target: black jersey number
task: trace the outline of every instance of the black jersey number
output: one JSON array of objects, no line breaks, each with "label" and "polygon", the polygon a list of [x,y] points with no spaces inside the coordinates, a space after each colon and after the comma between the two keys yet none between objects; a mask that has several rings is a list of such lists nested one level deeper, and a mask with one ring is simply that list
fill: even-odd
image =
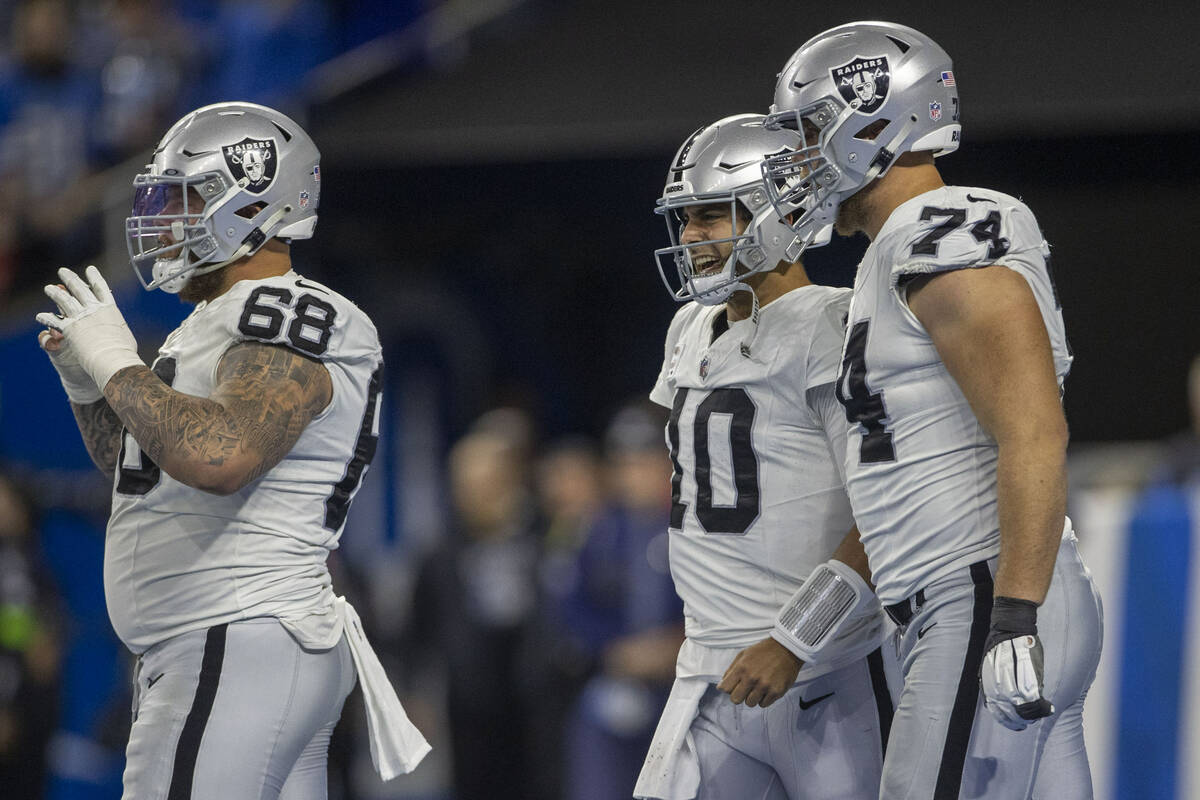
[{"label": "black jersey number", "polygon": [[334,531],[340,529],[345,521],[353,496],[376,452],[379,438],[379,418],[382,399],[381,390],[381,367],[372,374],[369,384],[366,405],[354,451],[341,480],[335,484],[325,503],[324,527]]},{"label": "black jersey number", "polygon": [[892,433],[886,424],[888,417],[882,392],[871,392],[866,381],[867,367],[865,361],[865,350],[869,328],[869,319],[854,324],[847,339],[845,351],[836,385],[837,398],[844,408],[848,421],[861,425],[864,431],[860,449],[860,463],[884,463],[896,460]]},{"label": "black jersey number", "polygon": [[[752,432],[756,409],[745,389],[734,387],[714,389],[698,406],[693,425],[694,478],[697,487],[696,517],[707,534],[743,535],[760,514],[760,494],[757,457],[753,449]],[[715,414],[729,415],[730,449],[736,500],[732,506],[718,506],[713,503],[709,430],[711,418]],[[679,457],[680,434],[679,419],[688,394],[687,388],[677,390],[668,424],[668,438],[673,469],[672,488],[671,528],[681,529],[687,506],[681,499],[683,470]]]},{"label": "black jersey number", "polygon": [[337,312],[331,304],[308,293],[300,294],[293,304],[293,293],[284,287],[261,286],[253,290],[248,298],[239,319],[238,330],[245,336],[267,341],[275,341],[287,324],[286,337],[289,343],[298,350],[313,356],[323,355],[327,349]]},{"label": "black jersey number", "polygon": [[[923,221],[929,221],[936,217],[945,219],[914,244],[909,252],[914,256],[922,255],[936,256],[940,240],[962,226],[966,222],[967,214],[965,209],[951,209],[932,207],[923,207],[918,218]],[[1006,254],[1010,246],[1009,240],[1001,236],[1002,222],[1000,212],[993,209],[981,220],[972,225],[968,230],[976,242],[988,244],[987,259],[993,260]]]},{"label": "black jersey number", "polygon": [[[122,442],[117,462],[118,472],[116,491],[121,494],[136,496],[144,495],[157,486],[161,478],[161,469],[144,453],[132,435],[122,427]],[[152,370],[168,387],[172,386],[176,375],[177,362],[175,358],[163,357],[156,360]]]}]

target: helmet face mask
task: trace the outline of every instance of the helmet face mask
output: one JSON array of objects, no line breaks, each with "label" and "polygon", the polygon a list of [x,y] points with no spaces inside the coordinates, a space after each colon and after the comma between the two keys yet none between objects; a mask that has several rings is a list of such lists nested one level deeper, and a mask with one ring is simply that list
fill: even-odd
[{"label": "helmet face mask", "polygon": [[152,274],[152,281],[142,281],[145,288],[161,288],[171,293],[177,293],[193,271],[217,250],[217,243],[203,220],[211,215],[210,203],[203,198],[221,197],[226,191],[226,179],[218,173],[207,173],[194,176],[158,176],[143,174],[135,176],[133,214],[126,222],[126,236],[132,263],[139,278],[146,274]]},{"label": "helmet face mask", "polygon": [[174,125],[161,140],[145,172],[135,177],[133,210],[125,225],[126,241],[133,269],[144,287],[177,293],[191,276],[214,271],[255,253],[269,238],[309,239],[315,226],[320,187],[319,152],[309,137],[295,122],[275,110],[249,103],[222,103],[195,110]]},{"label": "helmet face mask", "polygon": [[901,153],[927,150],[937,157],[956,150],[961,136],[957,91],[949,56],[930,38],[906,26],[883,22],[860,22],[839,26],[814,37],[796,51],[780,73],[773,103],[764,123],[767,127],[797,130],[805,142],[796,152],[765,160],[762,171],[773,203],[781,209],[804,208],[792,225],[800,242],[812,243],[822,226],[834,223],[840,203],[886,173]]},{"label": "helmet face mask", "polygon": [[[750,291],[744,280],[750,275],[774,269],[781,261],[796,259],[788,253],[795,238],[787,222],[780,218],[764,186],[760,164],[767,154],[790,151],[798,142],[791,131],[769,131],[762,127],[762,115],[742,114],[723,119],[694,133],[679,149],[655,209],[665,220],[671,245],[655,251],[656,264],[666,288],[677,302],[693,300],[710,306],[724,302],[736,290]],[[703,241],[684,242],[686,223],[690,214],[715,205],[727,207],[728,231],[716,224]],[[705,257],[730,249],[718,266]],[[739,233],[739,221],[745,224]]]},{"label": "helmet face mask", "polygon": [[[767,260],[749,224],[747,211],[739,198],[721,194],[717,195],[689,195],[678,198],[677,202],[663,203],[660,208],[665,215],[671,246],[655,250],[660,274],[669,292],[678,301],[696,300],[703,304],[723,303],[746,276],[760,270]],[[725,213],[729,228],[726,236],[722,230],[713,238],[686,243],[682,241],[690,208],[698,212],[728,203]],[[729,254],[721,262],[719,267],[702,261],[714,249],[719,253],[725,243],[731,245]],[[667,261],[673,265],[679,279],[678,287],[673,286],[668,278]],[[759,189],[760,202],[766,203],[766,195]],[[743,223],[743,230],[738,232],[739,222]],[[703,263],[697,264],[698,257]]]}]

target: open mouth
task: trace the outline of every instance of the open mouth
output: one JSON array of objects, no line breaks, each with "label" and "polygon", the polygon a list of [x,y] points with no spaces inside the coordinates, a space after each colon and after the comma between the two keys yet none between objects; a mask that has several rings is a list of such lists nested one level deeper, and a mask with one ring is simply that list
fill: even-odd
[{"label": "open mouth", "polygon": [[702,277],[712,275],[720,272],[723,266],[724,261],[714,256],[702,255],[693,255],[692,260],[693,270],[693,274],[698,277]]}]

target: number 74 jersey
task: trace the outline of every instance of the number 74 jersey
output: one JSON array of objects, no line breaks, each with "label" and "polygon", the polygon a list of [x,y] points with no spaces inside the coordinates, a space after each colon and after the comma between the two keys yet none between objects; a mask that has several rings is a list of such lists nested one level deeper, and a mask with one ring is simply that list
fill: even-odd
[{"label": "number 74 jersey", "polygon": [[975,188],[943,187],[908,200],[893,211],[862,258],[856,278],[837,393],[853,426],[846,451],[846,483],[881,603],[890,604],[903,600],[942,575],[999,553],[995,441],[984,431],[923,326],[907,305],[906,280],[946,271],[1002,265],[1025,278],[1041,312],[1061,388],[1072,361],[1049,263],[1049,249],[1031,211],[1022,202],[999,192]]},{"label": "number 74 jersey", "polygon": [[668,331],[664,364],[650,399],[672,410],[667,435],[673,467],[669,564],[677,590],[685,604],[686,636],[709,647],[745,647],[767,637],[779,609],[819,563],[827,560],[853,523],[839,465],[849,427],[833,393],[849,290],[807,285],[789,292],[762,308],[757,332],[749,320],[735,322],[714,340],[713,322],[725,309],[690,303],[679,310]]},{"label": "number 74 jersey", "polygon": [[332,290],[290,272],[279,277],[241,281],[213,301],[200,304],[165,341],[152,368],[166,383],[184,394],[209,398],[215,389],[215,371],[222,356],[234,344],[250,341],[287,347],[324,364],[333,386],[331,402],[305,429],[286,457],[252,484],[226,497],[209,494],[179,482],[156,466],[128,432],[123,432],[105,549],[105,592],[115,631],[137,653],[166,638],[200,628],[256,616],[274,616],[297,625],[332,600],[324,559],[337,543],[353,497],[374,454],[378,436],[382,355],[376,329],[364,312]]}]

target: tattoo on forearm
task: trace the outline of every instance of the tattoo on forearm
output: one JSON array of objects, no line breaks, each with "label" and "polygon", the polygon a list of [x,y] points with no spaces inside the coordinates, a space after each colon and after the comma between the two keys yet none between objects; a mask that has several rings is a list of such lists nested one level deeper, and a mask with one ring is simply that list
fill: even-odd
[{"label": "tattoo on forearm", "polygon": [[118,373],[106,388],[106,398],[147,455],[174,477],[186,483],[199,471],[223,466],[235,458],[244,471],[243,485],[257,478],[278,463],[292,447],[308,423],[326,406],[332,393],[328,374],[322,364],[283,347],[247,342],[228,349],[217,370],[217,389],[209,399],[186,395],[168,387],[146,367],[131,367]]},{"label": "tattoo on forearm", "polygon": [[72,402],[71,406],[85,445],[93,461],[100,470],[106,474],[111,475],[116,467],[121,444],[122,422],[106,400],[100,400],[83,406]]}]

